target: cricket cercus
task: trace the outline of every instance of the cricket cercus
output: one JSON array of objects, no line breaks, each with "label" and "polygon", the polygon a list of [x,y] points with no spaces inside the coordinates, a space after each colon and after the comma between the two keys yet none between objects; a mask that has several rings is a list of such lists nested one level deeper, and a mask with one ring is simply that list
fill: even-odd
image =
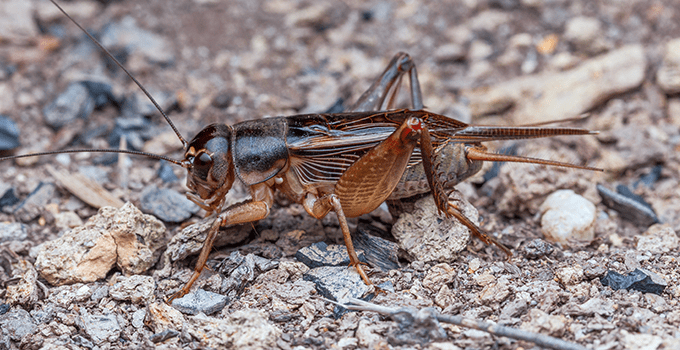
[{"label": "cricket cercus", "polygon": [[[371,283],[364,271],[353,246],[347,219],[371,212],[385,201],[431,192],[441,216],[454,217],[470,229],[473,234],[488,244],[493,243],[509,255],[509,250],[470,221],[448,197],[455,185],[478,172],[484,161],[522,162],[591,170],[595,168],[548,160],[491,153],[481,142],[485,141],[593,134],[590,130],[574,128],[527,126],[513,127],[469,125],[451,118],[423,110],[423,100],[415,66],[408,54],[398,53],[366,92],[345,113],[296,115],[246,121],[232,125],[213,124],[204,128],[188,142],[141,84],[116,62],[145,93],[164,117],[183,145],[185,158],[178,160],[144,152],[108,149],[67,150],[12,156],[0,159],[5,160],[49,154],[84,152],[119,152],[166,160],[187,169],[188,198],[202,207],[213,221],[191,278],[171,299],[187,294],[204,267],[220,227],[253,222],[267,217],[274,202],[275,191],[280,191],[304,207],[309,215],[322,220],[331,210],[337,215],[352,265],[367,284]],[[250,189],[251,199],[229,206],[225,206],[225,197],[237,179]],[[392,109],[404,75],[409,78],[411,109]],[[114,57],[91,36],[93,41],[114,61]]]}]

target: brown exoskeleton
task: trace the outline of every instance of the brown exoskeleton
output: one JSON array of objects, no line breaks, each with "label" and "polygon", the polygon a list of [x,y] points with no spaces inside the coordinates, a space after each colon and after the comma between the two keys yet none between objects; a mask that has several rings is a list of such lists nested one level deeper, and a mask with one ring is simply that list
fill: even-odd
[{"label": "brown exoskeleton", "polygon": [[[173,124],[142,86],[131,77],[149,97],[166,119],[184,146],[184,159],[180,161],[142,152],[111,150],[97,151],[133,153],[170,161],[187,169],[187,186],[191,191],[187,196],[214,218],[191,279],[173,298],[186,294],[203,269],[220,227],[257,221],[267,217],[274,202],[275,191],[281,191],[304,208],[313,217],[320,219],[332,211],[337,215],[352,265],[366,283],[370,284],[353,247],[347,219],[371,212],[385,201],[431,192],[442,215],[455,217],[486,243],[494,243],[510,255],[507,248],[489,236],[462,214],[457,206],[447,199],[455,185],[480,171],[483,161],[523,162],[595,170],[589,167],[539,159],[490,153],[483,145],[484,141],[592,134],[589,130],[572,128],[472,126],[444,116],[425,111],[415,66],[408,54],[398,53],[375,82],[346,113],[299,115],[246,121],[234,125],[214,124],[206,127],[187,143]],[[225,208],[224,198],[237,178],[250,189],[251,199]],[[412,109],[392,110],[403,75],[409,76]],[[80,152],[85,150],[68,150],[41,154]],[[4,160],[37,155],[33,154],[0,158]]]}]

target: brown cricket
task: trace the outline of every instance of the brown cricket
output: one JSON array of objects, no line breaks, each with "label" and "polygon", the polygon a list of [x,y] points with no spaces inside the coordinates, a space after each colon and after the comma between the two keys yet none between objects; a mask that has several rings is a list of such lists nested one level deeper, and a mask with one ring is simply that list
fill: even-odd
[{"label": "brown cricket", "polygon": [[[536,126],[512,127],[470,125],[445,116],[425,111],[415,65],[407,53],[398,53],[372,85],[347,112],[334,114],[307,114],[245,121],[234,125],[212,124],[202,130],[188,143],[156,102],[137,80],[55,2],[51,0],[61,11],[93,40],[103,52],[116,62],[144,92],[164,117],[184,146],[184,159],[180,160],[143,152],[107,149],[66,150],[4,157],[0,161],[48,154],[86,152],[114,152],[135,154],[168,161],[187,169],[187,197],[206,211],[213,221],[191,278],[170,300],[188,293],[204,267],[220,227],[253,222],[267,217],[274,202],[275,191],[281,191],[296,203],[300,203],[311,216],[322,220],[331,210],[337,215],[351,262],[366,284],[372,284],[363,269],[353,246],[347,219],[369,213],[388,200],[395,200],[431,192],[441,215],[456,218],[487,244],[494,244],[511,256],[510,250],[471,222],[448,197],[455,185],[480,171],[484,161],[522,162],[590,170],[600,170],[591,167],[534,158],[497,154],[488,151],[482,142],[487,141],[536,138],[563,135],[588,135],[596,132],[577,128],[548,128]],[[236,178],[250,189],[251,199],[226,207],[223,203]],[[404,75],[409,77],[411,109],[392,109]]]}]

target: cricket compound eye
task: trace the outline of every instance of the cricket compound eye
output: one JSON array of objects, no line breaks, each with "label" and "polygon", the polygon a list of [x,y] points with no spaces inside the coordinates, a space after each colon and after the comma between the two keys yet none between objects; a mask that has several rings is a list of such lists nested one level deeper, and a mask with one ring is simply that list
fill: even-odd
[{"label": "cricket compound eye", "polygon": [[234,178],[230,147],[231,133],[230,126],[215,124],[205,128],[194,137],[190,143],[185,158],[191,165],[188,169],[187,185],[191,190],[196,192],[203,199],[211,198],[215,194],[228,187],[231,187]]}]

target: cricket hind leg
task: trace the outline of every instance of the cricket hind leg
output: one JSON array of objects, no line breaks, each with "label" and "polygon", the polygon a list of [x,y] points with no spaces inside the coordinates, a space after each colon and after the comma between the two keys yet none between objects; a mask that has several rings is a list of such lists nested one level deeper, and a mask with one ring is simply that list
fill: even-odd
[{"label": "cricket hind leg", "polygon": [[410,92],[412,107],[415,110],[423,109],[423,102],[421,90],[417,75],[415,64],[407,53],[400,52],[394,56],[382,74],[376,79],[368,90],[362,94],[355,104],[346,111],[349,112],[357,112],[386,110],[394,108],[403,76],[408,74],[410,81]]}]

